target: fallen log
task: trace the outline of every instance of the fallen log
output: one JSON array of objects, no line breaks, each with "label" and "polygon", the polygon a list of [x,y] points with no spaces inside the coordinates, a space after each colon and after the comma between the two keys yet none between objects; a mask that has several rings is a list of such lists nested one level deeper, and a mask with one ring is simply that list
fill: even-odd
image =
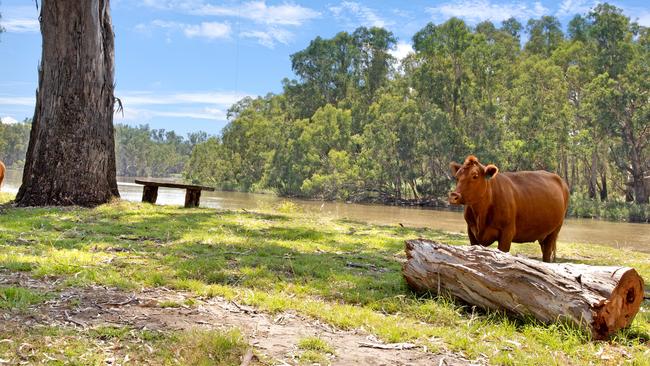
[{"label": "fallen log", "polygon": [[410,287],[417,292],[429,291],[440,294],[449,294],[469,304],[492,310],[503,310],[516,315],[531,316],[545,323],[566,321],[589,330],[594,339],[605,339],[620,329],[630,325],[639,309],[644,296],[644,281],[633,268],[596,266],[562,263],[546,263],[478,246],[451,246],[422,239],[406,241],[407,262],[403,264],[403,275]]}]

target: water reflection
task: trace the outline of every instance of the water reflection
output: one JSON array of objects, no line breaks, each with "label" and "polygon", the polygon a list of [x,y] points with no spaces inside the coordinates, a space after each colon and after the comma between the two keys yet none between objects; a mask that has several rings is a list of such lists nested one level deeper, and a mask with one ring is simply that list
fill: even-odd
[{"label": "water reflection", "polygon": [[[266,195],[232,192],[202,192],[201,207],[224,209],[242,209],[253,210],[272,207],[284,201],[290,201],[307,211],[338,218],[343,218],[376,224],[396,225],[400,223],[409,227],[425,227],[454,232],[466,232],[466,225],[461,212],[364,204],[350,204],[334,202],[311,201],[281,198],[270,195]],[[560,233],[559,241],[590,243],[632,249],[650,253],[650,225],[644,224],[624,223],[585,219],[567,219]],[[142,196],[142,186],[134,183],[134,177],[118,177],[118,185],[122,199],[133,201],[140,201]],[[159,188],[157,203],[167,205],[183,205],[185,191],[179,189]],[[2,191],[16,193],[21,179],[19,172],[9,170]]]}]

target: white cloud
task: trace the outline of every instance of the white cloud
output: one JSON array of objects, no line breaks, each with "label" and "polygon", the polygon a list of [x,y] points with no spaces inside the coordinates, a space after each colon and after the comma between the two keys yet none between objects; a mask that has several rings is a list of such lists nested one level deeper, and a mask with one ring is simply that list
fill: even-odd
[{"label": "white cloud", "polygon": [[563,0],[556,14],[561,17],[568,16],[572,16],[576,14],[584,14],[590,10],[596,3],[595,1],[591,0]]},{"label": "white cloud", "polygon": [[203,37],[211,39],[228,38],[230,34],[231,29],[229,25],[227,24],[215,22],[204,22],[199,25],[195,25],[187,26],[184,30],[185,35],[189,37]]},{"label": "white cloud", "polygon": [[[123,112],[115,112],[115,122],[147,122],[159,117],[169,117],[221,121],[226,121],[228,108],[246,96],[255,96],[243,93],[224,91],[178,92],[159,93],[147,91],[125,91],[119,90],[114,94],[122,100]],[[0,106],[22,106],[30,107],[32,113],[35,102],[35,97],[25,97],[4,96],[0,98]],[[16,123],[16,119],[10,116],[5,116],[1,118],[2,123]],[[8,108],[2,108],[6,113]]]},{"label": "white cloud", "polygon": [[227,121],[227,114],[223,110],[216,108],[206,108],[194,110],[190,109],[183,110],[165,111],[156,110],[154,109],[131,108],[129,109],[125,109],[124,114],[116,112],[113,119],[117,122],[145,122],[150,121],[156,117],[162,117],[183,118],[209,120],[222,121]]},{"label": "white cloud", "polygon": [[248,94],[231,92],[204,92],[182,93],[167,93],[155,94],[150,92],[118,91],[115,93],[122,101],[125,107],[129,106],[158,105],[187,104],[201,104],[224,105],[232,105],[246,96]]},{"label": "white cloud", "polygon": [[10,116],[0,117],[0,122],[3,124],[14,124],[19,122],[14,118]]},{"label": "white cloud", "polygon": [[242,18],[254,21],[254,22],[272,25],[285,25],[298,26],[320,15],[317,11],[300,5],[287,3],[279,5],[267,5],[265,1],[249,1],[238,6],[226,6],[206,4],[190,10],[190,13],[197,15],[210,16],[224,16]]},{"label": "white cloud", "polygon": [[330,7],[329,9],[334,16],[349,23],[360,24],[364,26],[377,27],[381,27],[385,28],[395,23],[391,21],[386,20],[379,16],[374,10],[359,3],[351,1],[342,1],[339,5]]},{"label": "white cloud", "polygon": [[512,17],[522,19],[526,19],[534,17],[539,17],[549,13],[549,10],[542,5],[539,1],[534,3],[532,8],[528,5],[524,3],[494,3],[489,0],[466,0],[458,2],[451,2],[443,3],[437,6],[427,8],[426,11],[436,18],[441,20],[445,20],[451,17],[456,17],[463,18],[471,22],[479,22],[484,20],[497,21],[502,21]]},{"label": "white cloud", "polygon": [[124,116],[120,113],[115,113],[115,120],[129,122],[140,122],[149,121],[158,117],[168,117],[223,121],[227,120],[227,109],[232,105],[248,95],[244,93],[228,92],[190,92],[168,93],[156,93],[145,91],[117,91],[116,95],[121,99],[124,107]]},{"label": "white cloud", "polygon": [[251,1],[229,6],[225,5],[215,5],[207,3],[202,0],[144,0],[143,5],[162,10],[181,11],[189,14],[203,16],[212,16],[233,17],[251,20],[257,23],[273,25],[286,25],[299,26],[310,20],[319,17],[320,13],[310,8],[299,5],[286,2],[279,5],[267,5],[265,0]]},{"label": "white cloud", "polygon": [[17,19],[11,19],[3,20],[0,24],[7,32],[12,33],[29,33],[40,32],[40,25],[38,20],[33,19],[19,18]]},{"label": "white cloud", "polygon": [[149,32],[152,27],[155,27],[181,31],[187,38],[200,37],[210,39],[226,39],[230,38],[231,31],[231,27],[228,23],[208,22],[203,22],[199,24],[189,24],[171,21],[155,20],[148,25],[138,24],[135,29],[141,32]]},{"label": "white cloud", "polygon": [[35,6],[7,6],[2,9],[2,19],[0,20],[0,24],[7,32],[16,33],[29,33],[40,32],[40,26],[38,20],[38,12]]},{"label": "white cloud", "polygon": [[293,37],[292,33],[280,28],[271,28],[265,31],[246,31],[241,33],[241,36],[244,37],[257,39],[258,43],[266,47],[270,48],[274,48],[276,43],[288,44]]},{"label": "white cloud", "polygon": [[400,61],[406,57],[406,56],[414,51],[410,43],[403,42],[399,41],[396,46],[395,49],[389,51],[389,53],[399,61]]},{"label": "white cloud", "polygon": [[[238,5],[218,5],[210,4],[203,0],[144,0],[143,5],[162,10],[177,11],[197,16],[214,17],[227,17],[241,19],[250,22],[237,28],[245,28],[240,32],[240,36],[255,39],[261,44],[272,49],[277,43],[288,44],[293,38],[293,34],[286,28],[300,26],[312,19],[319,17],[320,13],[310,8],[287,2],[277,5],[268,5],[265,0],[243,2]],[[197,25],[157,20],[148,25],[142,24],[136,26],[136,30],[147,33],[151,31],[152,26],[181,30],[187,37],[203,37],[212,39],[227,38],[231,35],[231,28],[228,23],[218,22],[205,22]]]},{"label": "white cloud", "polygon": [[32,106],[32,108],[35,104],[35,97],[1,97],[0,95],[0,105],[24,106]]}]

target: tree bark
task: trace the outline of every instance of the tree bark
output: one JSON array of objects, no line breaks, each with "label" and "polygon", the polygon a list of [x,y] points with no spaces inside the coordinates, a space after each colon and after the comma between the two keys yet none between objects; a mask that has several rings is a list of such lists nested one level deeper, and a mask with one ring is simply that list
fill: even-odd
[{"label": "tree bark", "polygon": [[609,200],[608,199],[607,176],[607,169],[605,164],[604,163],[603,169],[601,173],[601,177],[600,198],[602,202]]},{"label": "tree bark", "polygon": [[589,182],[588,191],[590,199],[596,199],[597,183],[597,168],[598,162],[597,147],[594,147],[594,150],[592,151],[591,164],[589,168]]},{"label": "tree bark", "polygon": [[629,326],[639,309],[644,296],[643,280],[634,269],[626,267],[607,267],[562,263],[545,263],[477,246],[456,247],[419,239],[406,242],[407,261],[403,267],[403,274],[410,287],[417,291],[432,291],[438,293],[447,293],[466,302],[486,309],[503,310],[520,316],[532,316],[543,322],[566,321],[589,330],[594,339],[605,339],[621,328]]},{"label": "tree bark", "polygon": [[36,94],[36,105],[21,187],[15,200],[19,206],[65,205],[93,206],[107,202],[113,197],[119,197],[116,180],[115,153],[113,125],[114,90],[114,36],[111,23],[109,0],[42,0],[41,7],[42,56],[39,71],[39,87]]}]

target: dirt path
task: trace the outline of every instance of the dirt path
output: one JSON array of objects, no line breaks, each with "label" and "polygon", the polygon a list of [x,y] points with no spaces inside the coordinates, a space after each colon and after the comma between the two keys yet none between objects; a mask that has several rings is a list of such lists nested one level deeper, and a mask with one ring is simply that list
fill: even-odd
[{"label": "dirt path", "polygon": [[[168,290],[163,288],[147,289],[137,293],[131,293],[116,289],[99,286],[81,288],[67,288],[59,292],[57,297],[38,306],[26,314],[11,314],[0,319],[0,329],[4,322],[29,326],[41,324],[90,328],[100,325],[130,326],[137,329],[162,330],[179,330],[195,328],[214,329],[228,329],[237,327],[245,334],[258,355],[273,360],[275,364],[296,364],[300,353],[296,345],[304,337],[319,336],[337,351],[331,361],[333,365],[467,365],[471,362],[456,354],[434,354],[410,344],[390,345],[383,344],[362,330],[345,331],[333,328],[327,324],[289,312],[272,315],[217,297],[207,299],[198,297],[191,293]],[[33,279],[21,273],[0,273],[0,285],[15,285],[47,292],[56,288],[56,280]],[[189,297],[197,302],[192,306],[160,307],[161,302],[183,304]],[[398,349],[382,349],[373,347],[394,347]]]}]

